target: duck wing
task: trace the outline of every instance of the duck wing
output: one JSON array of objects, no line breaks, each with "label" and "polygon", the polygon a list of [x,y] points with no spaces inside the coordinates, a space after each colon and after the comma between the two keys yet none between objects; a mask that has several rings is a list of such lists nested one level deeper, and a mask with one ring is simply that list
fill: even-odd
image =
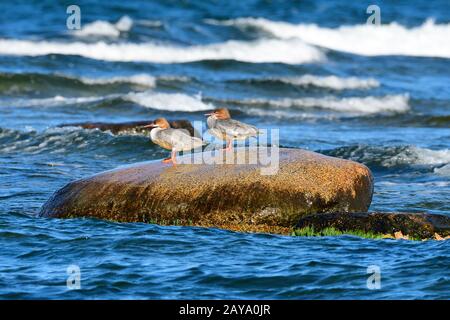
[{"label": "duck wing", "polygon": [[225,120],[217,120],[215,128],[221,132],[226,133],[227,136],[236,137],[249,137],[254,136],[255,138],[258,134],[258,129],[254,126],[240,122],[240,121],[232,119]]},{"label": "duck wing", "polygon": [[197,137],[192,137],[187,130],[183,129],[178,129],[168,128],[170,129],[163,130],[162,133],[166,138],[166,139],[170,140],[171,144],[176,151],[190,150],[196,148],[200,147],[206,143],[203,140]]},{"label": "duck wing", "polygon": [[152,141],[156,144],[166,149],[171,150],[173,146],[172,138],[171,137],[170,133],[165,132],[169,129],[161,130],[154,129],[155,132],[152,131],[151,136]]}]

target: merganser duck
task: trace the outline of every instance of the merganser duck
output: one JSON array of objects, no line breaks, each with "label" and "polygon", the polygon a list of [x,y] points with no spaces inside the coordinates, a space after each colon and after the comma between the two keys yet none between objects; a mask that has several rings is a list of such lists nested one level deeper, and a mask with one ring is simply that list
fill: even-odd
[{"label": "merganser duck", "polygon": [[205,144],[203,140],[199,138],[190,136],[187,130],[181,129],[177,129],[171,128],[169,122],[164,118],[158,118],[152,123],[148,125],[144,126],[144,128],[153,128],[150,133],[151,141],[165,149],[171,150],[171,157],[167,158],[162,161],[164,163],[168,163],[172,162],[175,166],[177,152],[182,151],[188,151],[202,146]]},{"label": "merganser duck", "polygon": [[207,119],[207,124],[209,128],[209,133],[218,138],[227,142],[227,146],[224,150],[231,150],[233,145],[233,140],[244,140],[250,137],[257,137],[258,133],[258,129],[254,126],[240,122],[231,118],[230,114],[227,108],[219,108],[210,113],[204,115],[209,117]]}]

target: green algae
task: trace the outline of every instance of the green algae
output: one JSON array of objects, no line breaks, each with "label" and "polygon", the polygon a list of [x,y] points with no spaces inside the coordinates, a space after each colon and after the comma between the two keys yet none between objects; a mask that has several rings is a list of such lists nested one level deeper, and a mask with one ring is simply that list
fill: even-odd
[{"label": "green algae", "polygon": [[318,237],[323,236],[335,236],[350,235],[357,236],[362,238],[375,239],[379,239],[386,238],[386,236],[382,234],[373,233],[360,230],[341,231],[332,227],[328,227],[321,230],[316,230],[312,227],[307,227],[297,229],[292,232],[292,236]]}]

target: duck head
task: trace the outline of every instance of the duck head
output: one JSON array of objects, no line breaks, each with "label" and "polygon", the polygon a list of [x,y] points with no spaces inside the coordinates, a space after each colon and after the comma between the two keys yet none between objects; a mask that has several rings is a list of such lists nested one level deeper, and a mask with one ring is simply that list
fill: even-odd
[{"label": "duck head", "polygon": [[221,120],[226,120],[231,118],[230,114],[227,108],[218,108],[220,109],[215,109],[213,112],[205,114],[205,116],[211,116],[216,119]]},{"label": "duck head", "polygon": [[170,128],[170,124],[169,123],[165,118],[158,118],[152,123],[143,127],[144,128],[157,128],[166,129]]}]

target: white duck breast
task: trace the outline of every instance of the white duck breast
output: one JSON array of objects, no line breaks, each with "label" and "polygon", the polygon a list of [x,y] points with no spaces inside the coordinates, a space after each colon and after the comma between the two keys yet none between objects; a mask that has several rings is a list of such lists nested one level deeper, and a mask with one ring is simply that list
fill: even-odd
[{"label": "white duck breast", "polygon": [[233,119],[220,120],[212,119],[208,119],[207,122],[210,129],[211,134],[221,139],[230,139],[243,140],[250,137],[257,137],[258,133],[258,130],[255,126],[249,125]]},{"label": "white duck breast", "polygon": [[205,144],[200,138],[190,136],[187,130],[170,128],[166,129],[156,128],[151,131],[151,140],[155,143],[166,149],[177,151],[187,151],[200,147]]}]

